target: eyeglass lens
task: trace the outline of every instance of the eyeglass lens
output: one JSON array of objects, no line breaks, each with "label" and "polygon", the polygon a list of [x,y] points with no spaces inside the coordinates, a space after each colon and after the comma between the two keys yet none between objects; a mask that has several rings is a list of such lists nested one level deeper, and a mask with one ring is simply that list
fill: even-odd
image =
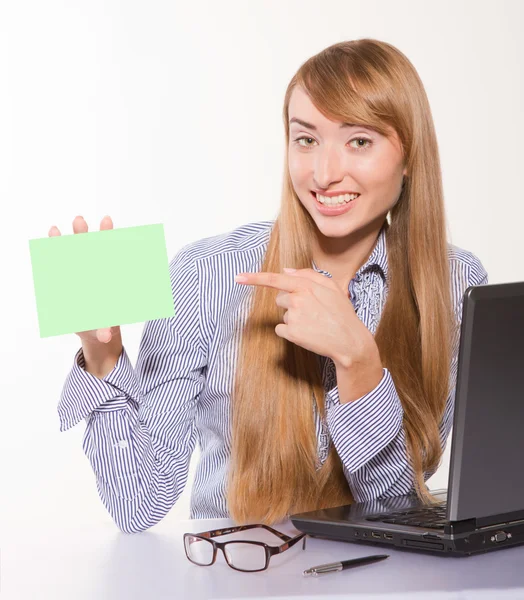
[{"label": "eyeglass lens", "polygon": [[185,550],[188,556],[192,561],[200,565],[206,566],[212,564],[214,549],[213,545],[209,540],[201,538],[189,536],[184,537]]},{"label": "eyeglass lens", "polygon": [[[243,570],[257,570],[264,569],[266,565],[266,552],[264,546],[260,545],[241,542],[232,542],[227,542],[224,548],[226,559],[230,566]],[[185,536],[184,541],[187,556],[194,562],[200,565],[205,566],[212,564],[213,560],[213,545],[210,540],[193,536]]]},{"label": "eyeglass lens", "polygon": [[260,545],[237,542],[228,542],[224,548],[228,563],[235,568],[245,570],[257,570],[264,569],[266,565],[266,552],[264,547]]}]

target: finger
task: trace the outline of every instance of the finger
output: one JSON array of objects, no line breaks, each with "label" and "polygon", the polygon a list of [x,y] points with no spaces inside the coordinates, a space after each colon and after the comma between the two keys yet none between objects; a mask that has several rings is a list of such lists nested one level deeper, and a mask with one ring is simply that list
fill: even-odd
[{"label": "finger", "polygon": [[60,236],[61,234],[59,230],[56,226],[53,225],[49,230],[48,235],[50,237]]},{"label": "finger", "polygon": [[75,234],[78,233],[83,233],[88,232],[88,227],[87,223],[82,216],[77,216],[73,221],[73,230]]},{"label": "finger", "polygon": [[275,332],[278,336],[294,343],[289,333],[289,329],[287,324],[280,323],[275,326]]},{"label": "finger", "polygon": [[102,220],[100,226],[100,230],[106,230],[113,229],[113,223],[111,217],[107,214]]},{"label": "finger", "polygon": [[112,337],[111,328],[103,328],[97,330],[96,334],[99,341],[102,342],[106,343],[110,341]]},{"label": "finger", "polygon": [[305,268],[303,269],[298,269],[289,275],[293,277],[298,277],[305,278],[309,280],[317,282],[324,285],[332,286],[333,280],[328,276],[318,272],[313,269],[309,268]]},{"label": "finger", "polygon": [[[302,290],[311,285],[303,279],[305,278],[298,278],[290,275],[270,272],[261,272],[251,273],[247,273],[240,273],[235,277],[235,281],[248,285],[259,285],[278,289],[289,292],[293,292]],[[242,276],[242,281],[237,278]]]},{"label": "finger", "polygon": [[288,309],[292,307],[291,304],[293,297],[294,296],[290,293],[286,292],[281,292],[279,291],[276,297],[275,301],[278,306]]}]

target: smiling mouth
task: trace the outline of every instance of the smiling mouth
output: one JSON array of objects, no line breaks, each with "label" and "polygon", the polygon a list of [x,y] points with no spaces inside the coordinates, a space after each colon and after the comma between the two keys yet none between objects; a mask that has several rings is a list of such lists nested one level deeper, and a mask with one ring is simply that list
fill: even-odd
[{"label": "smiling mouth", "polygon": [[[315,192],[311,191],[311,194],[315,200],[318,204],[324,207],[331,208],[338,208],[349,204],[355,200],[360,197],[361,193],[351,194],[343,194],[331,198],[322,196],[323,200],[321,201],[318,196]],[[336,202],[332,202],[332,198],[336,198],[338,200]]]}]

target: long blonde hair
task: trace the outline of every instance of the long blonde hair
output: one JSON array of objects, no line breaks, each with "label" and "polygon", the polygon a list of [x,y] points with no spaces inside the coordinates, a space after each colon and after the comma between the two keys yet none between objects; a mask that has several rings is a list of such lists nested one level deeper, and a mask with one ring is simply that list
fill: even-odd
[{"label": "long blonde hair", "polygon": [[[437,141],[429,103],[420,78],[411,62],[395,46],[369,38],[333,44],[305,62],[290,81],[285,97],[283,116],[286,138],[286,155],[280,211],[272,229],[261,271],[282,272],[282,267],[311,268],[312,246],[316,226],[295,193],[289,176],[287,154],[289,142],[288,107],[292,90],[300,84],[318,110],[331,119],[369,125],[385,136],[390,125],[399,136],[407,169],[406,183],[386,225],[388,261],[388,295],[375,336],[383,365],[390,370],[403,407],[408,453],[415,475],[414,487],[421,499],[431,502],[424,480],[424,472],[438,467],[442,452],[438,431],[448,393],[452,340],[456,330],[451,303],[447,239],[441,173]],[[314,422],[313,401],[321,415],[325,415],[324,392],[318,355],[275,335],[275,324],[282,323],[285,310],[275,304],[275,289],[255,286],[250,313],[242,333],[232,397],[232,445],[228,487],[228,508],[233,519],[240,523],[257,521],[272,524],[295,512],[350,503],[353,499],[339,459],[333,445],[324,464],[318,469],[318,453]]]}]

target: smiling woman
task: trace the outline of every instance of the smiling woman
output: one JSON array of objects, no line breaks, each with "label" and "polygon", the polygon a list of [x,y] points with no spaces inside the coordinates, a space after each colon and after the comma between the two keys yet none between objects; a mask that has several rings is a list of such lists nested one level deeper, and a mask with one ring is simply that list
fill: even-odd
[{"label": "smiling woman", "polygon": [[[454,389],[450,374],[461,292],[452,295],[439,155],[429,104],[422,84],[412,64],[398,49],[381,41],[364,39],[332,45],[304,63],[290,82],[285,97],[283,114],[287,148],[287,163],[280,212],[270,238],[261,271],[278,273],[284,265],[305,269],[306,287],[286,287],[285,303],[276,302],[272,286],[256,286],[252,309],[244,330],[233,398],[233,439],[228,504],[233,516],[241,522],[254,518],[271,522],[291,513],[350,502],[356,492],[360,498],[405,493],[414,487],[422,499],[431,500],[424,481],[438,466],[448,429]],[[338,283],[337,289],[347,290],[378,246],[387,247],[387,276],[382,291],[389,296],[383,310],[373,342],[343,308],[334,291],[308,273],[311,261]],[[326,462],[319,468],[313,415],[310,408],[311,394],[318,412],[327,418],[332,444]],[[316,354],[323,354],[335,362],[338,397],[335,407],[328,408]],[[260,324],[287,321],[281,307],[288,308],[287,319],[302,335],[276,337]],[[354,400],[357,389],[360,407],[352,414],[347,398]],[[381,284],[369,280],[367,295]],[[373,437],[375,443],[366,448],[365,439]],[[377,382],[377,364],[384,377]],[[327,319],[330,310],[341,317]],[[347,353],[340,353],[340,339]]]},{"label": "smiling woman", "polygon": [[58,406],[63,431],[85,418],[87,423],[83,446],[97,476],[97,484],[104,503],[123,532],[142,531],[158,522],[178,499],[186,483],[190,458],[198,438],[201,450],[191,501],[191,518],[233,517],[238,523],[274,523],[292,513],[416,491],[423,500],[431,501],[425,482],[438,465],[452,422],[462,301],[466,287],[487,282],[487,274],[476,255],[447,243],[441,176],[437,142],[427,97],[412,63],[394,46],[377,40],[365,39],[334,44],[307,60],[292,79],[285,94],[283,114],[286,143],[286,160],[280,210],[276,220],[245,224],[234,231],[199,240],[182,248],[170,264],[175,317],[146,322],[134,370],[123,347],[114,368],[87,372],[85,359],[107,365],[107,344],[95,339],[78,352]]}]

